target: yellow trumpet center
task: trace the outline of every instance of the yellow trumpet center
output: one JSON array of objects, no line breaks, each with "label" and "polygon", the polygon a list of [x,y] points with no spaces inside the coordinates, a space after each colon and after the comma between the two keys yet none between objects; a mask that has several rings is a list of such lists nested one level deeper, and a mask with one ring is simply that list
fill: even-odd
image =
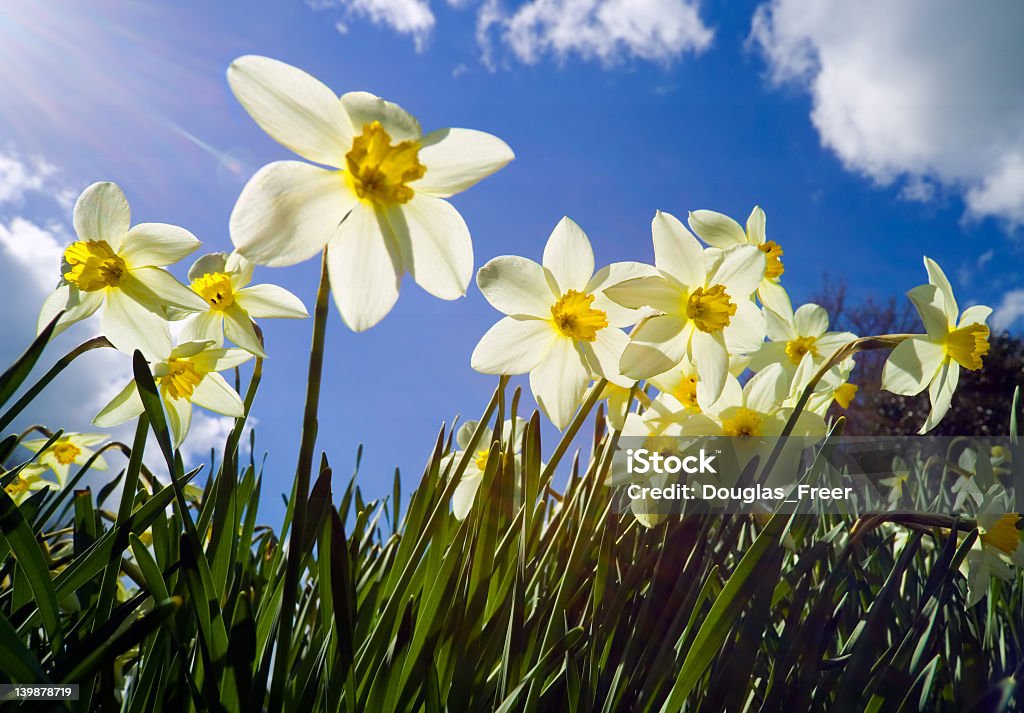
[{"label": "yellow trumpet center", "polygon": [[20,475],[16,479],[7,485],[5,489],[8,494],[13,497],[21,495],[29,491],[30,487],[30,483],[29,480]]},{"label": "yellow trumpet center", "polygon": [[476,451],[474,462],[477,468],[482,472],[486,471],[490,452],[490,448],[486,448]]},{"label": "yellow trumpet center", "polygon": [[964,368],[970,370],[979,370],[982,366],[982,359],[989,351],[990,346],[988,339],[990,332],[989,328],[984,324],[972,323],[949,332],[946,338],[945,345],[946,354]]},{"label": "yellow trumpet center", "polygon": [[1020,519],[1020,515],[1013,513],[1003,515],[991,528],[979,536],[984,544],[990,545],[1009,555],[1013,554],[1021,544],[1021,535],[1016,525]]},{"label": "yellow trumpet center", "polygon": [[672,395],[689,411],[698,413],[702,411],[697,400],[697,386],[698,380],[696,376],[689,376],[682,379],[677,387],[673,390]]},{"label": "yellow trumpet center", "polygon": [[106,241],[77,241],[68,246],[63,255],[69,269],[64,274],[64,279],[87,293],[110,287],[118,287],[128,275],[128,269],[124,260],[116,254]]},{"label": "yellow trumpet center", "polygon": [[784,266],[780,257],[785,253],[776,241],[766,241],[757,248],[766,254],[767,261],[765,277],[774,280],[781,276],[784,272]]},{"label": "yellow trumpet center", "polygon": [[740,407],[731,417],[723,420],[723,435],[733,437],[760,437],[762,434],[762,418],[757,412],[745,407]]},{"label": "yellow trumpet center", "polygon": [[190,400],[196,387],[201,381],[203,376],[190,361],[181,359],[171,359],[167,364],[167,373],[160,378],[160,383],[170,397],[176,399],[186,398]]},{"label": "yellow trumpet center", "polygon": [[354,139],[351,150],[346,154],[347,174],[351,186],[359,198],[380,205],[402,204],[412,200],[415,191],[406,184],[424,176],[426,168],[418,161],[419,141],[407,140],[392,145],[390,136],[378,120],[363,126],[363,132]]},{"label": "yellow trumpet center", "polygon": [[795,365],[799,365],[805,355],[809,352],[813,357],[818,355],[815,337],[797,337],[796,339],[790,340],[786,343],[785,351],[791,363]]},{"label": "yellow trumpet center", "polygon": [[731,300],[723,285],[718,284],[706,289],[702,287],[697,288],[687,297],[686,311],[687,317],[694,322],[698,329],[704,332],[709,333],[720,331],[730,324],[731,317],[735,315],[737,307]]},{"label": "yellow trumpet center", "polygon": [[57,443],[53,448],[53,453],[59,464],[64,465],[68,465],[75,462],[81,453],[81,449],[73,443],[67,441],[63,441]]},{"label": "yellow trumpet center", "polygon": [[201,296],[214,310],[223,311],[230,307],[234,302],[234,295],[230,275],[223,273],[208,273],[192,281],[191,286],[192,290]]},{"label": "yellow trumpet center", "polygon": [[566,337],[591,342],[596,340],[596,335],[598,331],[609,326],[605,312],[591,307],[595,296],[569,289],[551,308],[552,320],[557,331]]},{"label": "yellow trumpet center", "polygon": [[855,398],[858,391],[858,385],[847,382],[840,385],[836,390],[834,394],[834,398],[841,408],[848,409]]}]

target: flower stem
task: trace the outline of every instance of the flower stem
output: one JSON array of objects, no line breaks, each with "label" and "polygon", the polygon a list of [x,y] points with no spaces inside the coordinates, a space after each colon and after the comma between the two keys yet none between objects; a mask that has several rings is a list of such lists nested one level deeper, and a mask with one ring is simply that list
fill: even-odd
[{"label": "flower stem", "polygon": [[318,427],[318,415],[330,290],[327,262],[327,250],[323,253],[320,282],[315,303],[312,343],[308,370],[306,399],[301,439],[295,476],[295,485],[290,510],[292,515],[278,632],[273,676],[270,693],[269,710],[282,710],[284,688],[287,678],[287,670],[292,658],[290,654],[294,612],[300,573],[300,564],[304,554],[301,550],[306,539],[308,501],[312,467]]}]

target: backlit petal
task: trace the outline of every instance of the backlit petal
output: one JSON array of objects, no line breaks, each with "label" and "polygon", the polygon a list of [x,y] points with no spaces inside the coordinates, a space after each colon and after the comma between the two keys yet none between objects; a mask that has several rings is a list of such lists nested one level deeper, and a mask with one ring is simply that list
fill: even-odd
[{"label": "backlit petal", "polygon": [[676,216],[658,210],[652,222],[652,229],[656,266],[671,275],[680,282],[689,287],[701,286],[704,282],[704,270],[705,264],[702,246]]},{"label": "backlit petal", "polygon": [[235,293],[235,302],[254,318],[278,318],[299,319],[309,317],[308,312],[300,299],[289,291],[279,286],[270,284],[262,284],[245,288]]},{"label": "backlit petal", "polygon": [[545,246],[542,263],[551,273],[555,279],[560,293],[563,294],[569,290],[583,291],[594,272],[594,256],[590,242],[581,227],[568,217],[563,217],[551,234]]},{"label": "backlit petal", "polygon": [[78,198],[74,207],[73,220],[75,231],[80,240],[89,241],[106,241],[115,252],[121,247],[123,238],[130,228],[130,209],[123,192],[117,184],[109,182],[98,182],[87,187]]},{"label": "backlit petal", "polygon": [[409,203],[388,208],[386,214],[389,225],[400,249],[403,264],[418,284],[431,294],[442,299],[451,300],[464,296],[473,273],[473,248],[469,231],[459,212],[445,200],[417,194]]},{"label": "backlit petal", "polygon": [[943,346],[935,343],[924,337],[913,337],[902,342],[895,347],[884,365],[881,383],[881,387],[895,394],[906,395],[917,395],[933,380],[945,360],[945,352]]},{"label": "backlit petal", "polygon": [[491,260],[477,272],[477,285],[487,300],[494,308],[507,315],[526,315],[547,319],[551,318],[551,307],[560,295],[555,295],[549,285],[543,268],[535,262],[526,258],[515,256],[501,256]]},{"label": "backlit petal", "polygon": [[176,263],[199,248],[200,242],[192,233],[178,226],[160,223],[141,223],[131,228],[125,236],[119,255],[133,268],[147,266],[161,267]]},{"label": "backlit petal", "polygon": [[733,219],[723,214],[708,210],[697,210],[689,213],[688,222],[692,230],[707,243],[715,247],[725,248],[746,242],[746,235],[742,227]]},{"label": "backlit petal", "polygon": [[422,178],[410,184],[415,191],[440,198],[445,198],[463,191],[507,165],[515,156],[505,141],[484,132],[465,129],[452,128],[435,131],[422,138],[418,159],[426,168],[426,173]]},{"label": "backlit petal", "polygon": [[545,359],[530,372],[530,384],[535,398],[541,409],[558,429],[565,429],[581,403],[590,379],[589,371],[571,339],[560,338],[555,340]]},{"label": "backlit petal", "polygon": [[559,336],[550,322],[538,319],[507,317],[497,323],[483,336],[472,354],[471,361],[472,368],[482,373],[511,375],[525,373],[535,368],[547,355],[555,341],[569,341]]},{"label": "backlit petal", "polygon": [[167,322],[163,318],[144,307],[121,290],[109,290],[101,320],[103,333],[118,350],[130,355],[136,350],[140,350],[149,361],[159,361],[166,358],[171,352],[172,344]]}]

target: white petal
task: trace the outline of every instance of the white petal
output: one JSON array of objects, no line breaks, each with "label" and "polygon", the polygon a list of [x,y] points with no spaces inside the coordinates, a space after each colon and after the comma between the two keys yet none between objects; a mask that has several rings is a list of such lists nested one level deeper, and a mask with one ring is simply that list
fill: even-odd
[{"label": "white petal", "polygon": [[712,286],[718,284],[725,286],[727,292],[735,301],[748,298],[756,289],[764,276],[766,265],[765,253],[753,246],[741,245],[724,251],[722,258],[711,270],[707,278],[707,284]]},{"label": "white petal", "polygon": [[826,310],[817,304],[807,303],[797,309],[794,315],[794,324],[798,335],[806,337],[820,337],[827,331],[829,324],[829,318]]},{"label": "white petal", "polygon": [[186,398],[172,398],[164,392],[163,400],[172,436],[172,444],[175,449],[180,448],[188,434],[192,419],[192,402]]},{"label": "white petal", "polygon": [[320,252],[337,232],[341,223],[359,201],[347,185],[341,173],[294,161],[280,161],[263,166],[245,185],[231,213],[230,228],[232,242],[240,253],[257,264],[272,266],[288,266],[307,260]]},{"label": "white petal", "polygon": [[881,387],[893,393],[903,395],[915,395],[921,392],[935,377],[945,358],[944,347],[923,337],[913,337],[902,342],[895,347],[883,367]]},{"label": "white petal", "polygon": [[361,134],[365,126],[375,121],[379,121],[393,141],[420,140],[422,133],[419,122],[410,114],[398,105],[366,92],[350,92],[341,96],[341,102],[350,119],[355,134]]},{"label": "white petal", "polygon": [[933,429],[939,423],[949,410],[952,398],[958,383],[960,367],[955,362],[945,361],[938,375],[932,382],[929,388],[929,396],[932,407],[924,424],[919,431],[919,434],[924,434]]},{"label": "white petal", "polygon": [[608,298],[604,291],[605,287],[615,285],[630,279],[657,275],[657,270],[649,265],[633,262],[618,262],[609,265],[597,271],[585,287],[585,292],[595,297],[591,307],[605,312],[609,326],[621,328],[635,324],[644,314],[643,310],[626,308]]},{"label": "white petal", "polygon": [[720,248],[725,248],[747,242],[746,235],[742,227],[733,219],[723,214],[708,210],[697,210],[689,213],[688,222],[692,230],[708,244]]},{"label": "white petal", "polygon": [[766,217],[764,211],[759,206],[755,206],[748,218],[746,225],[746,236],[751,245],[760,245],[764,243],[766,238]]},{"label": "white petal", "polygon": [[594,256],[590,242],[583,230],[568,217],[563,217],[551,234],[545,246],[542,262],[543,266],[549,270],[556,280],[560,294],[565,294],[569,289],[583,291],[594,272]]},{"label": "white petal", "polygon": [[[463,423],[460,427],[456,434],[456,444],[460,450],[466,450],[473,434],[479,422],[475,420],[471,420]],[[485,431],[482,435],[481,442],[491,442],[487,432],[491,430],[485,427]]]},{"label": "white petal", "polygon": [[788,379],[781,365],[777,363],[767,367],[751,378],[743,388],[744,400],[747,407],[753,410],[763,413],[769,413],[779,408],[787,396]]},{"label": "white petal", "polygon": [[937,288],[942,295],[942,300],[948,324],[952,325],[956,323],[959,312],[958,306],[948,279],[939,265],[933,260],[925,256],[923,259],[929,278],[929,282]]},{"label": "white petal", "polygon": [[741,354],[753,353],[761,347],[766,333],[765,316],[750,300],[742,300],[737,303],[737,311],[730,319],[730,323],[723,331],[724,339],[730,353]]},{"label": "white petal", "polygon": [[773,364],[782,364],[787,367],[791,367],[792,365],[785,351],[786,347],[786,342],[767,342],[762,344],[758,350],[752,354],[751,360],[749,366],[753,371],[758,372]]},{"label": "white petal", "polygon": [[431,294],[442,299],[451,300],[464,296],[473,273],[473,248],[468,228],[458,211],[447,201],[418,194],[409,203],[388,208],[385,213],[390,227],[400,249],[403,264],[418,284]]},{"label": "white petal", "polygon": [[98,182],[87,187],[77,199],[73,213],[74,228],[80,240],[91,241],[106,241],[115,252],[120,248],[123,238],[130,228],[130,211],[128,203],[121,189],[117,184],[109,182]]},{"label": "white petal", "polygon": [[472,354],[471,361],[472,368],[482,373],[495,374],[521,374],[532,370],[545,358],[555,341],[565,341],[557,334],[551,322],[538,319],[507,317],[498,322],[483,336]]},{"label": "white petal", "polygon": [[658,268],[670,274],[681,283],[690,287],[703,285],[704,279],[704,264],[703,249],[697,240],[676,217],[668,213],[658,211],[652,221],[652,230],[656,264]]},{"label": "white petal", "polygon": [[262,346],[251,319],[247,313],[238,305],[234,305],[224,312],[224,331],[227,338],[243,349],[261,358],[266,358],[266,354]]},{"label": "white petal", "polygon": [[93,420],[93,424],[99,427],[108,428],[119,425],[144,413],[144,407],[136,386],[134,379],[123,389],[105,406],[101,410]]},{"label": "white petal", "polygon": [[818,351],[818,358],[822,360],[828,359],[839,349],[858,338],[855,334],[848,332],[831,332],[819,337],[814,344]]},{"label": "white petal", "polygon": [[208,310],[207,312],[195,314],[184,321],[178,338],[179,342],[212,342],[217,346],[222,346],[224,338],[224,317],[223,312],[215,310]]},{"label": "white petal", "polygon": [[277,141],[301,156],[315,162],[337,167],[344,167],[344,155],[351,148],[353,128],[341,103],[333,91],[321,82],[302,70],[274,59],[251,55],[238,58],[228,67],[227,78],[234,95],[261,128]]},{"label": "white petal", "polygon": [[160,267],[176,263],[199,248],[200,242],[192,233],[178,226],[160,223],[141,223],[131,228],[125,236],[119,254],[131,267],[155,266]]},{"label": "white petal", "polygon": [[916,287],[907,292],[907,296],[915,306],[921,318],[927,333],[933,340],[940,341],[944,339],[948,332],[951,324],[955,324],[955,317],[949,322],[944,304],[944,298],[940,290],[933,285],[928,284]]},{"label": "white petal", "polygon": [[491,260],[477,272],[477,285],[489,303],[498,310],[507,315],[526,315],[547,319],[551,317],[551,307],[559,295],[554,295],[549,285],[543,268],[532,260],[516,256],[501,256]]},{"label": "white petal", "polygon": [[787,313],[777,311],[767,306],[764,310],[764,314],[766,325],[766,333],[769,339],[773,341],[780,342],[788,341],[799,336],[795,328],[792,312]]},{"label": "white petal", "polygon": [[763,305],[768,308],[772,309],[781,314],[793,313],[791,302],[786,291],[777,281],[769,279],[763,279],[758,287],[758,295]]},{"label": "white petal", "polygon": [[208,410],[227,416],[237,418],[244,414],[244,405],[240,397],[221,375],[217,373],[208,373],[196,387],[193,394],[192,401],[197,405]]},{"label": "white petal", "polygon": [[242,289],[235,293],[235,302],[254,318],[282,318],[299,319],[309,317],[308,312],[302,302],[297,296],[285,289],[276,285],[268,284],[261,284]]},{"label": "white petal", "polygon": [[254,355],[242,349],[232,348],[224,349],[208,348],[194,356],[192,360],[197,369],[205,373],[212,373],[232,369],[252,359]]},{"label": "white petal", "polygon": [[629,279],[604,289],[604,295],[614,302],[626,308],[633,309],[648,307],[670,314],[679,313],[683,308],[686,294],[677,283],[661,275]]},{"label": "white petal", "polygon": [[62,285],[47,297],[40,312],[37,322],[37,334],[41,332],[61,311],[65,312],[51,336],[56,336],[72,325],[89,317],[96,312],[103,303],[104,291],[83,292],[70,285]]},{"label": "white petal", "polygon": [[403,271],[398,249],[390,235],[386,235],[381,224],[382,218],[369,206],[358,204],[328,247],[328,266],[332,293],[343,320],[353,331],[361,332],[380,322],[390,311],[398,299],[400,282]]},{"label": "white petal", "polygon": [[633,331],[620,361],[619,370],[625,376],[635,379],[645,379],[667,371],[677,365],[685,354],[687,345],[683,334],[686,323],[685,319],[677,315],[665,315],[652,317],[639,324]]},{"label": "white petal", "polygon": [[197,259],[190,268],[187,276],[189,281],[191,282],[207,274],[221,273],[225,273],[228,256],[226,252],[218,252],[204,255]]},{"label": "white petal", "polygon": [[601,376],[618,385],[628,388],[634,383],[633,379],[623,377],[619,371],[619,363],[624,352],[629,343],[629,338],[623,331],[613,328],[606,328],[598,331],[594,342],[581,342],[581,346],[589,366],[596,376]]},{"label": "white petal", "polygon": [[171,307],[189,311],[206,311],[209,307],[205,300],[189,288],[183,285],[164,269],[155,267],[142,267],[131,270],[128,277],[120,286],[120,290],[111,290],[111,292],[121,291],[127,294],[150,310],[163,313],[165,307]]},{"label": "white petal", "polygon": [[698,330],[694,334],[691,344],[692,358],[698,370],[699,378],[697,386],[699,400],[703,403],[713,403],[719,399],[729,376],[729,355],[721,333],[706,333]]},{"label": "white petal", "polygon": [[483,474],[475,474],[471,476],[463,476],[457,486],[452,496],[452,508],[454,516],[461,521],[467,517],[471,509],[478,490],[483,480]]},{"label": "white petal", "polygon": [[172,344],[167,322],[158,315],[145,308],[121,290],[112,288],[107,294],[106,305],[101,318],[102,332],[118,350],[130,355],[136,350],[140,350],[149,361],[159,361],[165,359],[171,352]]},{"label": "white petal", "polygon": [[417,192],[440,198],[445,198],[463,191],[507,165],[515,156],[506,143],[494,136],[480,131],[453,128],[434,131],[423,138],[418,156],[419,160],[426,168],[425,176],[409,185]]},{"label": "white petal", "polygon": [[224,271],[230,274],[233,289],[240,290],[246,287],[251,281],[253,276],[255,265],[238,252],[234,251],[227,256],[224,268]]},{"label": "white petal", "polygon": [[564,429],[569,423],[582,401],[590,376],[581,356],[570,339],[560,338],[555,340],[546,358],[530,372],[530,383],[535,399],[542,410],[558,429]]},{"label": "white petal", "polygon": [[972,324],[984,324],[987,320],[993,311],[992,308],[984,305],[975,305],[965,309],[959,320],[958,326],[966,326]]}]

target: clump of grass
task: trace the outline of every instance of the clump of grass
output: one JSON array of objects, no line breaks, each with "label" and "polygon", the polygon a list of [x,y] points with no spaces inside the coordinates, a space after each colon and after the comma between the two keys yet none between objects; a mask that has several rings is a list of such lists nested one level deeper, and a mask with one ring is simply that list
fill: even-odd
[{"label": "clump of grass", "polygon": [[[985,603],[967,609],[960,565],[979,533],[919,524],[910,529],[834,516],[684,516],[647,530],[630,515],[617,515],[605,484],[618,434],[604,429],[595,388],[558,444],[542,444],[538,414],[519,414],[519,394],[501,380],[466,448],[455,455],[453,427],[442,427],[421,478],[406,502],[397,473],[390,498],[365,501],[355,473],[341,489],[327,453],[314,460],[315,408],[305,424],[303,456],[314,469],[311,488],[295,486],[282,529],[288,540],[258,522],[263,468],[239,457],[245,417],[238,419],[211,473],[186,472],[170,437],[149,365],[136,354],[135,374],[146,408],[132,444],[108,444],[128,455],[128,466],[98,493],[76,486],[91,468],[84,464],[64,490],[37,492],[18,507],[0,487],[0,683],[78,682],[81,697],[64,708],[77,711],[626,711],[1010,710],[1021,704],[1024,592],[1019,574],[1011,583],[993,580]],[[0,423],[5,427],[74,356],[66,358],[9,407],[43,352],[50,333],[46,331],[0,381]],[[482,482],[469,516],[459,522],[449,504],[470,459],[488,450]],[[0,441],[1,485],[8,485],[27,464],[14,458],[21,435]],[[148,435],[155,435],[167,470],[163,477],[146,469],[143,459]],[[591,423],[594,437],[586,452],[571,454],[568,446]],[[249,411],[262,371],[258,361],[244,399]],[[507,421],[522,421],[518,439],[503,431]]]}]

